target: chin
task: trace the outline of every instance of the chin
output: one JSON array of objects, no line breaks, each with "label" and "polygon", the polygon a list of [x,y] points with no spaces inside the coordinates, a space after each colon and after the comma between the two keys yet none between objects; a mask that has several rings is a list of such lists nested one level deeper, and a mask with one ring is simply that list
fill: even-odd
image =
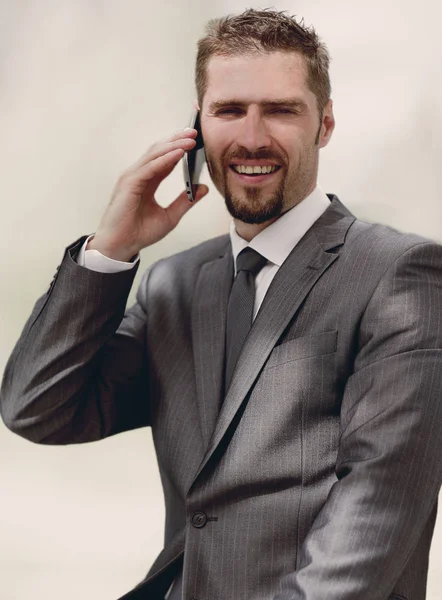
[{"label": "chin", "polygon": [[227,195],[225,199],[227,210],[233,218],[248,224],[262,224],[270,220],[274,220],[280,216],[282,212],[283,206],[281,202],[268,202],[265,206],[259,207],[249,205],[243,202],[241,203],[234,200],[231,196]]}]

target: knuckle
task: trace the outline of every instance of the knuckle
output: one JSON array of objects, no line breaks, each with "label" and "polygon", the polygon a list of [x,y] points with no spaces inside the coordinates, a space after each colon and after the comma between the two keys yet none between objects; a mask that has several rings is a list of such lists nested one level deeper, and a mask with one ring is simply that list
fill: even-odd
[{"label": "knuckle", "polygon": [[124,186],[133,175],[133,171],[130,170],[132,169],[127,169],[121,173],[119,178],[117,184],[119,187]]},{"label": "knuckle", "polygon": [[134,170],[127,170],[121,175],[119,181],[118,179],[117,187],[120,191],[126,189],[132,185],[137,182],[137,178],[136,171]]}]

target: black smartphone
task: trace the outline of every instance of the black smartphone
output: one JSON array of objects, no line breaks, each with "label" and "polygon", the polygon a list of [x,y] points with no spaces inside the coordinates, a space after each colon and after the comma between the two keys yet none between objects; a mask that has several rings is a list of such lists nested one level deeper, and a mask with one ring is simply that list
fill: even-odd
[{"label": "black smartphone", "polygon": [[199,110],[195,109],[192,115],[189,127],[196,129],[198,133],[196,139],[196,144],[193,149],[185,153],[183,160],[183,172],[187,195],[190,202],[195,202],[196,187],[199,182],[200,175],[205,161],[206,160],[202,135],[201,131]]}]

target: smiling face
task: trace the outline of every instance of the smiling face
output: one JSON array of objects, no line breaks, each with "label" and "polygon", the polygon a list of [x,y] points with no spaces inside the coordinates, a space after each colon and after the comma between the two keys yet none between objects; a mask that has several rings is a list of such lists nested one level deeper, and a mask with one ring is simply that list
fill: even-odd
[{"label": "smiling face", "polygon": [[[327,144],[334,126],[331,101],[327,104],[321,121],[317,106],[316,97],[308,87],[306,80],[307,71],[303,56],[297,53],[272,52],[272,53],[241,57],[213,57],[208,64],[208,85],[201,112],[201,124],[209,173],[217,189],[224,196],[229,213],[240,223],[258,226],[262,229],[306,197],[315,188],[318,168],[319,149]],[[257,173],[265,165],[270,173],[251,174],[251,168]]]}]

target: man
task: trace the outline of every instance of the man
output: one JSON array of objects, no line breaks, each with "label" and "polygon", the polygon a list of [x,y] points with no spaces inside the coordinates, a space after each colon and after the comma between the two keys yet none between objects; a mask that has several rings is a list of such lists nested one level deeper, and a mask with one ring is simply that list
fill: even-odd
[{"label": "man", "polygon": [[[159,184],[195,144],[196,130],[183,130],[158,143],[121,176],[97,232],[70,245],[47,294],[38,301],[6,367],[2,391],[2,416],[11,430],[37,443],[56,444],[87,442],[149,424],[152,428],[166,502],[165,546],[144,580],[124,599],[263,600],[424,600],[428,561],[442,476],[442,420],[440,394],[442,387],[442,248],[426,239],[358,221],[333,195],[327,197],[317,185],[319,150],[329,142],[334,126],[328,71],[329,55],[313,30],[278,12],[248,10],[244,14],[209,23],[207,36],[198,43],[196,82],[209,173],[234,219],[230,233],[154,264],[143,276],[135,305],[124,314],[126,300],[137,268],[139,251],[169,234],[190,207],[184,191],[167,209],[156,205],[154,194]],[[209,191],[202,185],[197,196],[199,200]]]}]

